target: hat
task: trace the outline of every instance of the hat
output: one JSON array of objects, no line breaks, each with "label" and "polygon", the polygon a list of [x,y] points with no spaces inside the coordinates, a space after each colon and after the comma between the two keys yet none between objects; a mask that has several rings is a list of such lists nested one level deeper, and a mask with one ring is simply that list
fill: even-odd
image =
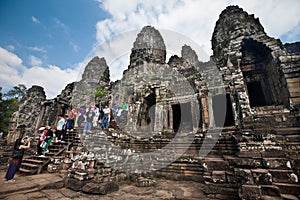
[{"label": "hat", "polygon": [[45,129],[45,127],[41,127],[40,126],[39,131],[41,131]]}]

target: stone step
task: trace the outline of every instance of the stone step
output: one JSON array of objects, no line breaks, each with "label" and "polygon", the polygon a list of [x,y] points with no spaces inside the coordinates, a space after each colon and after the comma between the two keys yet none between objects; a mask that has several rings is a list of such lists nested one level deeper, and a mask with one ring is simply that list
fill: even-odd
[{"label": "stone step", "polygon": [[21,167],[24,167],[25,165],[25,168],[36,168],[40,166],[38,165],[29,163],[23,162],[21,163]]},{"label": "stone step", "polygon": [[288,194],[281,194],[282,199],[285,200],[299,200],[299,198],[294,195]]},{"label": "stone step", "polygon": [[272,169],[267,170],[272,174],[272,178],[273,182],[284,183],[293,183],[291,179],[290,180],[290,175],[294,173],[295,174],[293,170],[284,170]]},{"label": "stone step", "polygon": [[280,196],[276,197],[278,196],[276,196],[262,195],[261,198],[261,200],[282,200],[282,197]]},{"label": "stone step", "polygon": [[19,170],[19,172],[27,175],[32,175],[36,173],[37,169],[26,169],[22,167],[20,167]]},{"label": "stone step", "polygon": [[45,162],[41,160],[40,160],[26,158],[21,161],[23,162],[31,163],[35,163],[40,164]]},{"label": "stone step", "polygon": [[282,183],[272,183],[275,185],[279,188],[282,194],[289,194],[293,195],[300,196],[300,185],[298,184]]}]

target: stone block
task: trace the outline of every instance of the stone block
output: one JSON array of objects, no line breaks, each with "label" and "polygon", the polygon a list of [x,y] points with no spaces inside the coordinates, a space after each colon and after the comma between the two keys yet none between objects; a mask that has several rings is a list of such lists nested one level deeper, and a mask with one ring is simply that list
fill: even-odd
[{"label": "stone block", "polygon": [[240,193],[240,198],[244,200],[254,200],[261,199],[261,188],[260,186],[252,185],[242,185],[242,187]]},{"label": "stone block", "polygon": [[224,171],[213,171],[212,174],[212,178],[213,182],[224,183],[226,182],[226,172]]},{"label": "stone block", "polygon": [[81,191],[83,186],[88,182],[86,181],[82,181],[72,178],[66,178],[65,181],[65,187],[71,189],[75,191]]},{"label": "stone block", "polygon": [[271,149],[273,150],[266,151],[262,151],[262,157],[269,158],[274,158],[285,157],[285,153],[281,150]]},{"label": "stone block", "polygon": [[260,158],[255,159],[251,158],[240,158],[242,159],[238,159],[236,162],[236,165],[240,167],[251,168],[256,168],[261,167],[263,166],[262,159]]},{"label": "stone block", "polygon": [[281,195],[281,193],[278,187],[274,185],[262,185],[261,187],[261,191],[262,195],[275,196],[280,197]]},{"label": "stone block", "polygon": [[99,194],[103,195],[114,192],[119,190],[119,187],[117,183],[113,182],[100,183],[96,182],[90,182],[83,186],[82,191],[86,193],[93,194]]},{"label": "stone block", "polygon": [[244,158],[261,158],[261,154],[260,151],[254,150],[249,150],[247,151],[240,151],[238,154],[239,157]]},{"label": "stone block", "polygon": [[264,169],[252,169],[251,171],[253,175],[253,179],[255,184],[262,185],[267,185],[272,184],[272,176],[269,172],[268,170]]},{"label": "stone block", "polygon": [[50,173],[55,173],[59,172],[59,171],[61,168],[61,166],[56,164],[49,164],[47,168],[47,171]]},{"label": "stone block", "polygon": [[234,170],[235,178],[236,178],[238,182],[240,182],[251,185],[254,184],[253,176],[252,175],[251,170],[247,169],[245,169],[235,168]]}]

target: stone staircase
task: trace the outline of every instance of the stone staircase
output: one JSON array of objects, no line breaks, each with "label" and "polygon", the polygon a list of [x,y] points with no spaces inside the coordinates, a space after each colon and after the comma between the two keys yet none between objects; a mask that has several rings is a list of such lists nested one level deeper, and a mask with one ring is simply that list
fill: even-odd
[{"label": "stone staircase", "polygon": [[[232,165],[234,168],[236,179],[240,181],[240,192],[242,195],[243,199],[253,198],[272,199],[296,199],[300,198],[299,170],[300,156],[300,127],[293,127],[289,128],[278,128],[270,130],[269,128],[254,129],[256,131],[244,130],[239,142],[240,148],[240,152],[234,157],[226,158],[231,161]],[[258,137],[254,136],[261,135]]]},{"label": "stone staircase", "polygon": [[25,156],[22,161],[21,165],[19,169],[19,173],[23,175],[29,175],[38,174],[42,172],[42,170],[46,168],[47,166],[51,161],[51,160],[60,155],[70,147],[70,145],[74,145],[73,142],[77,132],[75,131],[69,131],[66,136],[66,143],[56,142],[52,141],[48,148],[49,152],[45,153],[45,157],[36,155],[32,156]]},{"label": "stone staircase", "polygon": [[13,150],[13,146],[11,144],[7,144],[5,140],[1,138],[0,141],[0,171],[8,169],[7,168],[7,164],[12,155]]},{"label": "stone staircase", "polygon": [[288,127],[299,126],[299,120],[297,123],[297,117],[294,117],[298,114],[292,112],[288,109],[284,108],[284,106],[265,106],[263,107],[257,107],[253,108],[254,113],[253,117],[254,123],[254,127],[257,128],[271,128],[269,129]]}]

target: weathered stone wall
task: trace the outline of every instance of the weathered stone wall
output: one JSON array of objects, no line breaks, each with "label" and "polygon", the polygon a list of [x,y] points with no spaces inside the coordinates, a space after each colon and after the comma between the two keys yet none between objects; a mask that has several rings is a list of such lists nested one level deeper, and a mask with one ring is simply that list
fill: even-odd
[{"label": "weathered stone wall", "polygon": [[11,123],[11,127],[9,128],[9,132],[7,137],[7,141],[9,142],[13,142],[19,137],[20,133],[18,129],[19,125],[24,125],[25,127],[26,133],[27,133],[31,136],[33,135],[38,119],[41,110],[42,102],[45,101],[46,97],[45,93],[43,88],[39,86],[31,86],[33,87],[29,88],[22,100],[21,100],[19,108],[17,112],[13,114],[13,117]]},{"label": "weathered stone wall", "polygon": [[71,103],[72,93],[74,85],[74,83],[70,83],[62,90],[61,94],[57,95],[55,98],[42,102],[42,106],[38,121],[36,125],[37,129],[42,126],[46,126],[48,125],[52,127],[54,127],[58,118],[58,114],[63,114],[61,115],[67,114],[71,109]]},{"label": "weathered stone wall", "polygon": [[[213,58],[217,65],[223,75],[223,79],[228,91],[230,91],[231,99],[237,99],[237,107],[234,106],[234,113],[239,113],[238,118],[240,127],[253,122],[253,116],[256,111],[250,105],[250,94],[247,77],[247,71],[254,73],[260,73],[259,70],[266,70],[262,73],[268,81],[265,83],[271,92],[271,105],[283,105],[288,108],[297,103],[297,92],[295,92],[295,85],[299,83],[299,79],[293,78],[295,76],[288,73],[294,74],[299,72],[299,68],[297,64],[292,64],[293,58],[297,62],[297,56],[288,56],[286,52],[279,41],[266,35],[262,26],[254,16],[247,13],[237,6],[228,6],[220,15],[220,17],[216,24],[212,39]],[[260,53],[256,49],[266,49],[262,53],[270,52],[267,57],[263,58],[265,60],[259,60]],[[247,58],[247,53],[252,51],[254,54]],[[252,64],[256,62],[263,62],[260,64]],[[257,81],[263,81],[263,78],[259,80]]]}]

